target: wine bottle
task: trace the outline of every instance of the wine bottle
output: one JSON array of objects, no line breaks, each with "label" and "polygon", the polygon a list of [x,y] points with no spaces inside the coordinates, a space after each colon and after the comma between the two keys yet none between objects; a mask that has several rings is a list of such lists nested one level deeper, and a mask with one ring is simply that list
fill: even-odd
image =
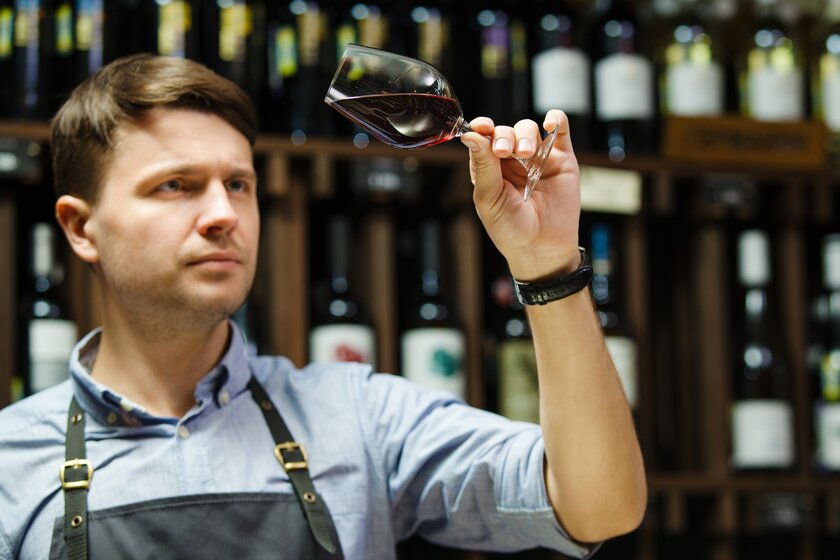
[{"label": "wine bottle", "polygon": [[95,73],[113,59],[117,56],[116,33],[119,23],[121,2],[105,2],[105,0],[76,0],[74,31],[76,66],[76,83],[80,82]]},{"label": "wine bottle", "polygon": [[402,373],[407,379],[431,389],[446,391],[466,400],[467,384],[465,366],[466,345],[464,333],[460,328],[453,309],[441,289],[446,271],[443,265],[440,223],[430,220],[422,224],[420,230],[421,241],[420,246],[421,261],[416,279],[416,293],[408,310],[401,339]]},{"label": "wine bottle", "polygon": [[155,0],[155,47],[157,54],[199,60],[201,55],[200,48],[198,24],[200,17],[198,12],[199,4],[198,0]]},{"label": "wine bottle", "polygon": [[502,2],[484,3],[485,7],[473,16],[471,23],[477,31],[479,50],[477,92],[473,92],[469,105],[476,114],[491,117],[497,124],[512,124],[519,116],[512,113],[511,106],[512,84],[511,37],[511,17],[503,8]]},{"label": "wine bottle", "polygon": [[710,26],[697,14],[697,0],[673,0],[669,3],[660,2],[660,6],[674,13],[659,15],[667,15],[665,30],[657,49],[660,72],[660,104],[663,114],[668,115],[697,117],[722,115],[725,109],[724,72],[718,44]]},{"label": "wine bottle", "polygon": [[604,333],[605,342],[622,384],[626,397],[631,408],[635,409],[638,403],[638,389],[637,356],[635,340],[629,336],[625,316],[620,304],[620,290],[615,278],[620,265],[617,261],[613,238],[612,228],[604,222],[594,222],[591,227],[591,260],[593,269],[592,294],[596,306],[598,318]]},{"label": "wine bottle", "polygon": [[328,276],[316,286],[314,294],[313,325],[309,338],[311,362],[349,361],[375,364],[376,351],[375,334],[363,306],[356,298],[353,288],[350,266],[353,260],[351,255],[353,244],[349,219],[342,215],[334,215],[329,219],[327,244],[328,264]]},{"label": "wine bottle", "polygon": [[536,27],[534,34],[536,47],[532,58],[533,104],[536,119],[539,124],[549,109],[561,109],[567,114],[570,125],[571,136],[576,150],[588,150],[591,146],[591,91],[590,86],[591,60],[582,43],[582,23],[575,12],[567,8],[568,4],[544,1],[537,12]]},{"label": "wine bottle", "polygon": [[840,0],[826,0],[824,11],[823,24],[817,31],[818,42],[814,51],[812,70],[813,83],[812,87],[813,97],[814,116],[824,122],[830,134],[829,149],[830,157],[834,160],[840,159]]},{"label": "wine bottle", "polygon": [[48,388],[68,378],[70,357],[77,338],[76,324],[68,319],[61,295],[61,285],[64,275],[64,271],[56,257],[56,235],[54,226],[47,223],[35,223],[31,229],[30,264],[30,281],[24,298],[23,323],[21,330],[22,346],[21,358],[24,363],[24,392],[30,394]]},{"label": "wine bottle", "polygon": [[834,234],[824,238],[822,249],[823,263],[823,283],[826,294],[825,300],[826,306],[825,312],[826,335],[818,365],[819,377],[819,391],[815,403],[816,461],[818,470],[840,471],[840,235]]},{"label": "wine bottle", "polygon": [[53,12],[49,15],[53,20],[53,28],[54,36],[52,42],[53,47],[51,65],[51,85],[50,112],[57,110],[66,99],[77,81],[74,70],[75,62],[75,47],[74,30],[75,12],[73,0],[56,0],[52,7]]},{"label": "wine bottle", "polygon": [[498,382],[498,393],[497,397],[499,413],[513,420],[539,423],[539,386],[535,351],[529,325],[523,307],[515,296],[512,278],[508,273],[496,277],[491,287],[491,295],[494,305],[496,340],[496,359]]},{"label": "wine bottle", "polygon": [[306,141],[307,137],[330,134],[333,115],[326,111],[320,97],[312,93],[326,88],[334,70],[328,30],[329,20],[325,4],[313,1],[292,0],[279,5],[271,4],[269,15],[268,50],[268,88],[271,107],[264,111],[269,127],[273,130],[289,133],[294,144],[301,144]]},{"label": "wine bottle", "polygon": [[627,0],[603,0],[598,3],[603,7],[593,31],[595,43],[592,49],[594,62],[594,90],[596,125],[596,149],[606,150],[611,161],[622,162],[629,153],[651,152],[655,147],[654,136],[655,130],[654,75],[653,64],[641,42],[643,33],[635,14],[635,5]]},{"label": "wine bottle", "polygon": [[779,300],[771,294],[772,267],[770,257],[770,241],[767,233],[760,230],[746,230],[739,235],[737,247],[739,291],[743,297],[743,314],[739,318],[741,325],[738,334],[739,343],[736,347],[734,401],[732,407],[732,465],[737,469],[790,469],[795,462],[792,405],[783,349],[776,329],[778,324],[772,305]]},{"label": "wine bottle", "polygon": [[453,23],[450,19],[451,0],[440,0],[436,2],[430,1],[406,4],[406,10],[402,17],[402,27],[407,30],[406,55],[419,59],[433,65],[445,76],[453,75],[452,38]]},{"label": "wine bottle", "polygon": [[26,119],[45,119],[48,115],[49,105],[48,101],[50,84],[49,79],[50,59],[52,55],[52,38],[53,20],[50,16],[49,7],[47,0],[15,0],[13,53],[14,61],[14,85],[16,92],[14,96],[13,111],[14,115]]},{"label": "wine bottle", "polygon": [[741,97],[741,112],[744,116],[763,121],[797,121],[804,117],[805,107],[803,62],[799,44],[789,27],[777,16],[778,0],[755,0],[755,23],[751,33],[745,34],[749,39],[739,56]]},{"label": "wine bottle", "polygon": [[7,118],[13,115],[14,92],[13,63],[14,27],[14,8],[12,0],[0,0],[0,118]]}]

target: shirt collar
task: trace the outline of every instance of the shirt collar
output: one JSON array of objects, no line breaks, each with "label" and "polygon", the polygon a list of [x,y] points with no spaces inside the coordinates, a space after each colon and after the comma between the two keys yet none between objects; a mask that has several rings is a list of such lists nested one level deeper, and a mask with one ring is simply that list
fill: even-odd
[{"label": "shirt collar", "polygon": [[[104,424],[139,425],[153,423],[177,423],[179,419],[158,417],[147,412],[140,406],[96,380],[90,374],[98,353],[102,329],[97,327],[77,343],[71,356],[70,365],[70,375],[74,388],[74,394],[81,407],[86,410]],[[233,321],[229,321],[230,331],[230,339],[227,350],[219,363],[197,383],[194,393],[195,398],[201,409],[221,407],[219,396],[225,391],[231,400],[246,389],[251,376],[244,337],[240,330]]]}]

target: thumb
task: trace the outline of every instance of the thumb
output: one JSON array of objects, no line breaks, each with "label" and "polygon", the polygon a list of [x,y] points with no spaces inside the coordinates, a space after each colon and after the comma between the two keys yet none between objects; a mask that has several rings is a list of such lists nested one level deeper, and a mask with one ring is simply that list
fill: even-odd
[{"label": "thumb", "polygon": [[470,174],[475,190],[475,196],[479,199],[490,197],[496,198],[499,189],[503,188],[503,180],[499,157],[492,152],[490,138],[476,132],[472,131],[464,134],[460,137],[461,142],[470,149]]}]

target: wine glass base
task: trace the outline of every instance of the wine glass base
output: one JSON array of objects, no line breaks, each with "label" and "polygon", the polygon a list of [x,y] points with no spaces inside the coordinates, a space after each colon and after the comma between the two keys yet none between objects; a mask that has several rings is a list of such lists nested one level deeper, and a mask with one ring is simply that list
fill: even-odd
[{"label": "wine glass base", "polygon": [[533,156],[527,159],[519,159],[520,163],[524,166],[527,171],[527,180],[524,193],[524,200],[528,201],[533,190],[540,179],[543,167],[553,147],[559,127],[556,126],[544,139]]}]

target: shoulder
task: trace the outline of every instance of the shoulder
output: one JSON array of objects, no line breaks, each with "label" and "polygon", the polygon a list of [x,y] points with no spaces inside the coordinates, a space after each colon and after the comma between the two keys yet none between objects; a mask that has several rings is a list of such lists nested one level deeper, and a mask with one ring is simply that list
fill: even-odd
[{"label": "shoulder", "polygon": [[9,439],[31,438],[35,432],[55,432],[64,433],[68,409],[72,393],[72,383],[68,380],[58,385],[35,394],[0,410],[0,441],[5,442]]}]

